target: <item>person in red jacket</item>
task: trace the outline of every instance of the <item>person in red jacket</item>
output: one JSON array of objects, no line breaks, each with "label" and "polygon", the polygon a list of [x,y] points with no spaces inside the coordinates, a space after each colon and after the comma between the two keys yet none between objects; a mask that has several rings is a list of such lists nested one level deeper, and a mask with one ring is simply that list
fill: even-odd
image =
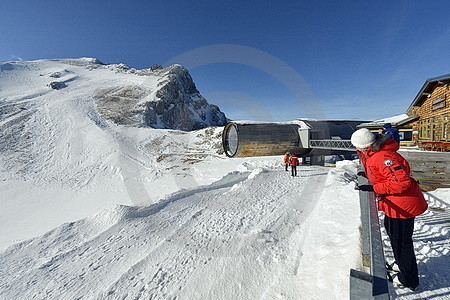
[{"label": "person in red jacket", "polygon": [[390,240],[395,260],[400,270],[398,277],[400,284],[413,290],[417,288],[419,284],[418,272],[412,237],[414,228],[414,218],[426,211],[428,205],[418,184],[410,175],[410,167],[408,163],[398,152],[399,144],[388,135],[383,134],[375,135],[365,127],[354,132],[351,137],[351,142],[357,149],[357,153],[365,169],[366,176],[373,186],[373,190],[379,196],[378,208],[385,213],[384,225]]},{"label": "person in red jacket", "polygon": [[297,176],[297,166],[299,165],[299,161],[296,155],[294,154],[292,154],[290,158],[291,172],[292,177]]}]

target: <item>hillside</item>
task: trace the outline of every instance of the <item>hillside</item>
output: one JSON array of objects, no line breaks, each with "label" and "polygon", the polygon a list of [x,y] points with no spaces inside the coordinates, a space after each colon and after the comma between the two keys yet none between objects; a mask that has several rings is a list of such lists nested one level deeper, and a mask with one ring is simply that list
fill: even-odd
[{"label": "hillside", "polygon": [[[0,190],[4,207],[0,212],[0,248],[8,245],[20,238],[28,238],[44,232],[64,222],[86,217],[115,204],[155,203],[165,196],[180,189],[214,181],[223,175],[219,170],[217,175],[198,174],[194,166],[201,160],[207,161],[214,157],[220,161],[220,129],[210,126],[223,125],[225,118],[217,107],[209,104],[199,93],[186,69],[177,65],[164,69],[135,70],[123,65],[104,65],[97,60],[84,58],[0,63],[0,177]],[[153,106],[164,106],[156,114],[158,121],[153,125],[148,119]],[[168,116],[179,120],[184,129],[199,129],[195,131],[172,130],[173,124]],[[178,99],[171,99],[169,94],[177,92]]]}]

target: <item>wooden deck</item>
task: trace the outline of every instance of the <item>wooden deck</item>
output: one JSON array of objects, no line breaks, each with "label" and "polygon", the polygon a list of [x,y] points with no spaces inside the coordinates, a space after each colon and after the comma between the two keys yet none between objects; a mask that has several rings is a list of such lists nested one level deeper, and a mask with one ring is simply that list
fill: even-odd
[{"label": "wooden deck", "polygon": [[412,175],[419,183],[422,189],[428,191],[443,187],[450,188],[450,153],[446,152],[405,151],[401,150],[398,152],[409,162],[412,171]]}]

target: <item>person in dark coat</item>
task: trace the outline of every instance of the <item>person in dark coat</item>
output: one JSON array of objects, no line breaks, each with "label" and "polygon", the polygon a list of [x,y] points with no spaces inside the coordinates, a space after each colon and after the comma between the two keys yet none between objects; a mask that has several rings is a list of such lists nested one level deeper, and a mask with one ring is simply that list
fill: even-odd
[{"label": "person in dark coat", "polygon": [[390,240],[395,260],[400,270],[398,274],[398,283],[413,290],[417,288],[419,284],[418,270],[412,238],[414,227],[414,218],[426,211],[428,205],[418,184],[410,175],[410,167],[408,163],[398,152],[399,144],[385,134],[375,135],[365,127],[354,132],[351,137],[352,144],[357,148],[357,152],[364,167],[366,175],[373,187],[373,191],[379,196],[378,208],[385,213],[384,225]]},{"label": "person in dark coat", "polygon": [[400,143],[400,137],[398,129],[393,127],[391,123],[388,123],[384,124],[382,132],[383,134],[387,134],[388,135],[398,143]]}]

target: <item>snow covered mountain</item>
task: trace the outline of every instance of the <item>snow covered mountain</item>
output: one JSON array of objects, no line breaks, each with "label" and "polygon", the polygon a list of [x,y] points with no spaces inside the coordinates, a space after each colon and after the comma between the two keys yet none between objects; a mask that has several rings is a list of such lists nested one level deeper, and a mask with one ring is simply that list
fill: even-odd
[{"label": "snow covered mountain", "polygon": [[[2,208],[0,214],[0,298],[20,299],[103,298],[167,299],[181,297],[210,299],[249,298],[258,290],[270,297],[285,294],[297,294],[301,287],[296,284],[302,273],[298,270],[302,235],[316,199],[306,196],[324,182],[327,172],[323,169],[309,168],[293,187],[286,173],[279,168],[278,158],[256,158],[228,159],[220,152],[221,127],[212,127],[191,131],[150,128],[147,124],[163,127],[172,122],[171,113],[189,114],[192,98],[194,111],[204,111],[207,121],[215,116],[190,82],[188,74],[179,66],[162,69],[138,71],[120,65],[108,66],[91,59],[2,63],[0,74],[0,191]],[[268,269],[277,273],[277,280],[266,276]],[[185,126],[199,126],[201,116]],[[208,288],[197,289],[200,278]],[[177,96],[182,106],[178,107],[171,95]],[[352,265],[354,253],[345,264]],[[357,195],[351,185],[346,189]],[[243,281],[253,275],[255,280]],[[221,280],[214,278],[222,272]],[[298,201],[303,197],[309,201]]]},{"label": "snow covered mountain", "polygon": [[207,126],[224,124],[225,117],[216,106],[210,105],[201,97],[186,69],[177,65],[164,69],[135,70],[123,65],[104,65],[96,59],[75,59],[43,60],[25,62],[0,62],[0,191],[4,208],[0,212],[0,247],[8,245],[15,241],[42,233],[64,222],[92,215],[102,209],[114,204],[151,203],[158,202],[162,197],[180,189],[214,181],[221,173],[211,177],[209,172],[199,175],[194,166],[200,161],[207,163],[213,157],[221,160],[220,136],[221,130],[216,127],[209,127],[195,131],[184,131],[158,128],[196,129]]},{"label": "snow covered mountain", "polygon": [[[0,72],[5,73],[2,79],[8,77],[7,72],[26,78],[31,82],[36,82],[36,94],[26,95],[22,97],[13,96],[14,100],[29,98],[46,95],[52,90],[68,89],[64,93],[69,93],[75,89],[87,89],[86,81],[97,81],[97,85],[88,84],[96,90],[86,90],[86,94],[93,98],[98,111],[103,118],[122,125],[151,126],[149,127],[190,131],[212,126],[223,126],[226,122],[226,117],[217,106],[209,104],[199,93],[187,69],[179,65],[174,65],[167,68],[162,67],[138,70],[129,67],[123,64],[115,65],[105,65],[96,59],[88,58],[81,59],[67,59],[27,62],[14,62],[0,63]],[[127,76],[128,80],[122,80],[120,76],[108,76],[108,73],[135,75]],[[133,77],[142,77],[141,80],[132,80]],[[39,87],[39,83],[45,84],[47,88]],[[39,76],[42,80],[37,80],[32,76]],[[84,73],[84,69],[89,71]]]}]

